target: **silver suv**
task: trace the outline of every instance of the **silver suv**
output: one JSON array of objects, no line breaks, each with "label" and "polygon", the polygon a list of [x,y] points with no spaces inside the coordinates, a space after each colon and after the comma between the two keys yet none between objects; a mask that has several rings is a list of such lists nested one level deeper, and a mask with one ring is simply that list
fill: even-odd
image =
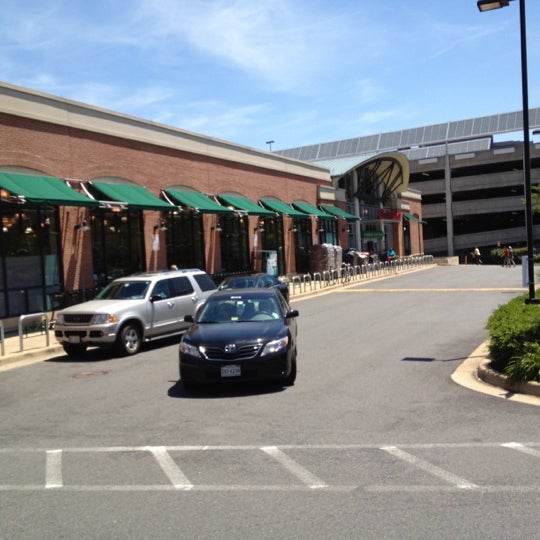
[{"label": "silver suv", "polygon": [[216,290],[216,285],[206,273],[197,269],[157,272],[146,272],[114,280],[92,300],[66,308],[58,312],[54,326],[55,336],[69,356],[75,356],[83,354],[88,346],[114,347],[120,355],[135,355],[140,349],[142,342],[171,336],[182,332],[190,325],[184,321],[185,315],[192,315],[211,293]]}]

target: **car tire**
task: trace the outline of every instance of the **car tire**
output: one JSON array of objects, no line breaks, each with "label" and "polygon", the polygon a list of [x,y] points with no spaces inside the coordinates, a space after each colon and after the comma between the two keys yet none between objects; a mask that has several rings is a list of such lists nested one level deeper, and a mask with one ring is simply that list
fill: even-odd
[{"label": "car tire", "polygon": [[140,329],[138,325],[134,323],[126,323],[121,329],[118,335],[116,343],[116,351],[120,354],[126,356],[137,354],[140,350],[142,342],[142,337]]},{"label": "car tire", "polygon": [[286,377],[285,382],[285,386],[293,386],[295,383],[297,372],[296,350],[291,359],[291,369],[289,375]]},{"label": "car tire", "polygon": [[76,357],[84,355],[85,352],[87,347],[83,344],[79,344],[65,343],[67,344],[63,344],[63,348],[66,354],[70,357]]}]

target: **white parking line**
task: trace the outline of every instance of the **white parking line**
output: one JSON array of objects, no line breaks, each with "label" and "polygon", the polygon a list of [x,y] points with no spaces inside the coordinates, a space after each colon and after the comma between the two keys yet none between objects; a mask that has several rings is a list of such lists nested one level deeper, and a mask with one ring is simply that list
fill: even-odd
[{"label": "white parking line", "polygon": [[464,489],[477,489],[479,486],[467,480],[446,471],[430,463],[420,459],[394,446],[387,446],[380,449],[392,455],[425,471],[443,480],[457,488]]},{"label": "white parking line", "polygon": [[167,451],[165,447],[147,447],[147,450],[152,453],[156,460],[171,483],[175,489],[187,491],[193,488],[193,485],[182,472]]},{"label": "white parking line", "polygon": [[63,486],[62,467],[62,452],[61,448],[56,450],[48,450],[46,453],[46,479],[45,486],[47,489],[56,488],[60,488]]},{"label": "white parking line", "polygon": [[530,448],[520,443],[510,442],[512,443],[505,443],[501,445],[503,447],[512,449],[535,457],[539,457],[540,459],[540,451]]},{"label": "white parking line", "polygon": [[288,470],[300,480],[312,489],[318,489],[327,488],[328,484],[323,481],[303,467],[275,446],[271,446],[267,447],[263,447],[260,449],[275,459],[284,467]]}]

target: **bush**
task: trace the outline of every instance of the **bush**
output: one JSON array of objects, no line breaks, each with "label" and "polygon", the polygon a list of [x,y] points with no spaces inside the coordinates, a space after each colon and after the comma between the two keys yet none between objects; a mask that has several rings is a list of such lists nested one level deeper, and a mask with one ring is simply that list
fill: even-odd
[{"label": "bush", "polygon": [[[494,311],[488,320],[486,327],[489,333],[489,349],[493,368],[501,372],[505,372],[510,363],[514,364],[523,360],[528,365],[535,362],[534,358],[540,358],[540,309],[539,305],[525,303],[526,295],[522,295],[501,306]],[[531,368],[523,369],[514,366],[507,369],[517,376],[519,373],[530,372]]]},{"label": "bush", "polygon": [[517,382],[534,381],[540,382],[540,343],[529,343],[525,345],[527,349],[521,358],[515,358],[510,361],[506,367],[504,373],[509,377],[511,381]]}]

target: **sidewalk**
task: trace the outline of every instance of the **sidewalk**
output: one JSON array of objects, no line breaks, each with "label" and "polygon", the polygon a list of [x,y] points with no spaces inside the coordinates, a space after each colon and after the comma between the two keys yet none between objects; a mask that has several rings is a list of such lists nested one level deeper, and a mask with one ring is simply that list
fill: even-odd
[{"label": "sidewalk", "polygon": [[56,356],[64,354],[62,346],[58,343],[54,337],[54,331],[49,330],[49,345],[47,345],[47,337],[45,333],[38,332],[29,334],[22,339],[22,351],[21,348],[21,341],[18,335],[11,336],[4,338],[4,355],[0,355],[0,372],[5,370],[40,361],[43,361]]}]

